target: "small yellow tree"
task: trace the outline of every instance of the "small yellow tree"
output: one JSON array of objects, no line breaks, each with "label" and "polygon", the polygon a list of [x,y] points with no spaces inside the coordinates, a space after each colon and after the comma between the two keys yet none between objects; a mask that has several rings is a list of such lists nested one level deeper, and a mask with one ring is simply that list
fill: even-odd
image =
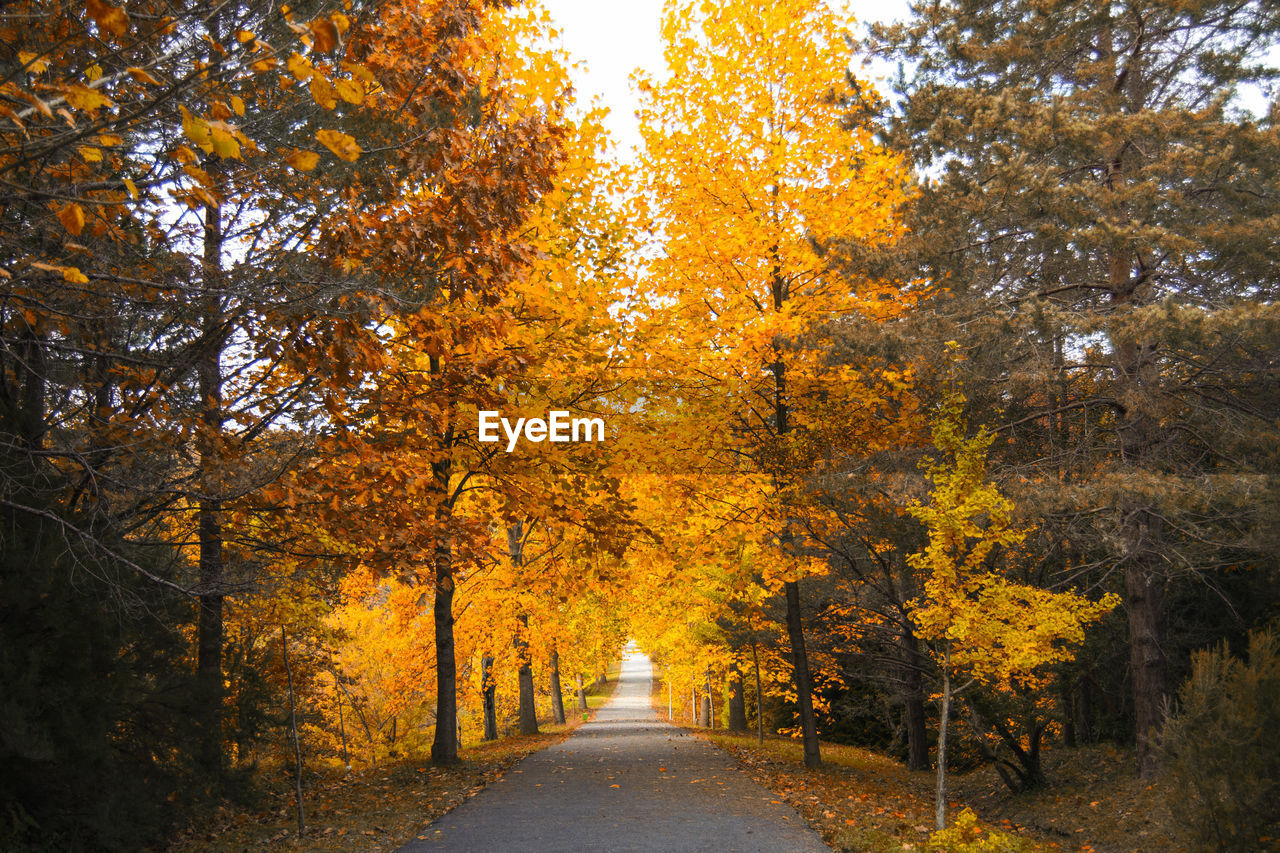
[{"label": "small yellow tree", "polygon": [[952,697],[977,682],[1008,690],[1016,682],[1029,686],[1044,678],[1043,666],[1072,659],[1072,645],[1083,641],[1084,627],[1115,607],[1120,599],[1110,592],[1096,603],[1072,591],[1056,592],[1009,580],[997,570],[1002,551],[1020,545],[1026,533],[1012,525],[1013,504],[986,477],[986,455],[994,436],[984,429],[968,439],[961,410],[965,398],[954,394],[946,403],[933,428],[933,442],[944,458],[927,466],[927,474],[933,485],[929,504],[914,503],[908,510],[928,528],[929,541],[925,549],[907,558],[911,567],[920,573],[922,594],[910,603],[910,614],[921,638],[929,642],[942,679],[937,757],[936,826],[945,829],[945,773],[948,721]]}]

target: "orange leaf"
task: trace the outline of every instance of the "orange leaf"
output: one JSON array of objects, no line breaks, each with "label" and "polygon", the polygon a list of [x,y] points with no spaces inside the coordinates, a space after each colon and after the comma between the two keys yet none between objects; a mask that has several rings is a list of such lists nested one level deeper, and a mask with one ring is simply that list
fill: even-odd
[{"label": "orange leaf", "polygon": [[67,231],[74,236],[79,236],[83,229],[85,224],[85,216],[81,207],[78,204],[72,203],[65,206],[58,211],[57,215],[59,220]]},{"label": "orange leaf", "polygon": [[152,75],[146,70],[140,67],[129,67],[126,70],[136,81],[153,85],[160,85],[160,81]]},{"label": "orange leaf", "polygon": [[345,161],[351,162],[357,160],[363,149],[356,142],[353,137],[339,131],[324,129],[316,132],[317,139],[334,154]]},{"label": "orange leaf", "polygon": [[64,90],[63,95],[68,104],[75,109],[89,111],[95,110],[100,107],[112,105],[110,99],[101,92],[82,85],[71,85]]},{"label": "orange leaf", "polygon": [[101,30],[109,33],[118,39],[122,39],[127,34],[129,23],[128,15],[123,10],[101,0],[86,0],[86,10]]},{"label": "orange leaf", "polygon": [[314,49],[320,53],[325,53],[334,49],[338,45],[339,31],[333,20],[326,18],[319,18],[310,23],[309,27],[312,36]]},{"label": "orange leaf", "polygon": [[356,105],[360,105],[364,99],[364,92],[361,86],[354,81],[345,79],[340,79],[335,82],[334,86],[338,96],[349,103]]},{"label": "orange leaf", "polygon": [[316,74],[311,77],[310,84],[310,91],[313,99],[317,104],[326,109],[333,109],[336,105],[336,99],[333,86],[322,74]]},{"label": "orange leaf", "polygon": [[319,160],[319,154],[314,152],[295,149],[293,152],[286,156],[286,162],[294,168],[300,171],[309,171],[315,168]]}]

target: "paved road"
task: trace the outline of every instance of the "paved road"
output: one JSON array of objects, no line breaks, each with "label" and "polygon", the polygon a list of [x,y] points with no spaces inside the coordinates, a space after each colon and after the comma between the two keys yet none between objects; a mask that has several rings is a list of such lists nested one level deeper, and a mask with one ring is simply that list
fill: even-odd
[{"label": "paved road", "polygon": [[401,852],[448,851],[673,851],[749,851],[829,853],[829,849],[795,811],[739,771],[727,753],[656,718],[649,701],[652,668],[648,656],[633,654],[624,659],[620,682],[612,699],[591,723],[582,725],[567,741],[529,756],[504,777],[433,824]]}]

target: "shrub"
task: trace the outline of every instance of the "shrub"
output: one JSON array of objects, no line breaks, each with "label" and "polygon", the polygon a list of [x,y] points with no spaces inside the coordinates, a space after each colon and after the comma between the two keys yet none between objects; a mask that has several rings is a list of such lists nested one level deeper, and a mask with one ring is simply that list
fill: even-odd
[{"label": "shrub", "polygon": [[1035,849],[1029,842],[1009,834],[993,830],[984,830],[979,826],[977,817],[972,810],[965,808],[946,829],[935,832],[931,835],[927,849],[933,853],[1026,853]]},{"label": "shrub", "polygon": [[1194,654],[1191,673],[1179,691],[1179,708],[1166,721],[1162,746],[1168,773],[1170,802],[1188,850],[1254,851],[1280,848],[1277,838],[1280,834],[1280,643],[1271,629],[1250,633],[1247,662],[1232,656],[1224,645]]}]

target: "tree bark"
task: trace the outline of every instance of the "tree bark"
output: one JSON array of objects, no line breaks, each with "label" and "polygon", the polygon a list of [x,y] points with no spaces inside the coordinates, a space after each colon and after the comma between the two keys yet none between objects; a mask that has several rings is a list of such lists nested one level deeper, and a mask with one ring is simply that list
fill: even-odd
[{"label": "tree bark", "polygon": [[[812,683],[803,633],[798,580],[784,582],[786,602],[786,616],[802,735],[805,767],[816,767],[821,765],[820,751],[812,698]],[[789,433],[789,406],[787,399],[786,366],[780,350],[776,349],[772,371],[774,379],[774,409],[777,435],[781,438]],[[771,249],[774,263],[771,286],[775,312],[781,312],[789,298],[789,286],[783,275],[777,247]],[[782,532],[783,549],[792,557],[793,536],[789,521]],[[771,191],[776,207],[778,197],[778,187],[775,183]]]},{"label": "tree bark", "polygon": [[747,728],[747,722],[745,708],[745,698],[743,689],[742,676],[736,661],[730,664],[729,673],[728,725],[729,730],[735,732],[744,732]]},{"label": "tree bark", "polygon": [[223,405],[221,363],[223,311],[221,297],[223,232],[220,206],[212,204],[204,206],[202,276],[202,350],[197,365],[197,381],[200,398],[200,431],[197,443],[200,469],[197,502],[197,525],[199,577],[197,640],[197,706],[195,715],[200,733],[199,760],[205,772],[213,778],[221,777],[224,757],[222,739],[224,691],[222,665],[224,634],[223,614],[225,574],[219,476],[220,438],[223,426]]},{"label": "tree bark", "polygon": [[351,765],[347,738],[345,732],[345,717],[342,702],[342,691],[338,681],[339,676],[336,670],[333,673],[335,684],[335,698],[339,715],[341,745],[344,765],[347,771],[351,771]]},{"label": "tree bark", "polygon": [[581,673],[576,675],[576,689],[578,706],[579,710],[584,712],[588,710],[588,706]]},{"label": "tree bark", "polygon": [[908,765],[910,770],[926,770],[929,766],[928,730],[921,670],[923,663],[917,638],[908,631],[903,633],[901,641],[907,660],[903,670],[904,680],[908,751]]},{"label": "tree bark", "polygon": [[281,636],[283,661],[287,679],[289,701],[290,725],[295,761],[295,781],[296,813],[299,839],[305,836],[305,829],[304,809],[302,795],[302,762],[296,715],[296,709],[293,682],[287,644],[287,636],[285,627],[281,624]]},{"label": "tree bark", "polygon": [[758,734],[758,740],[760,744],[764,742],[763,699],[763,694],[757,644],[753,638],[752,643],[752,652],[755,680],[756,713]]},{"label": "tree bark", "polygon": [[[1163,719],[1166,694],[1166,661],[1163,638],[1164,578],[1160,571],[1163,528],[1149,501],[1136,496],[1121,505],[1120,539],[1125,577],[1125,600],[1129,632],[1130,664],[1134,702],[1136,753],[1140,775],[1149,779],[1157,771],[1157,738]],[[1124,339],[1116,343],[1117,365],[1122,399],[1126,401],[1124,417],[1118,427],[1122,464],[1136,472],[1149,469],[1160,428],[1153,398],[1159,394],[1159,377],[1154,357],[1155,345]],[[1111,276],[1116,302],[1135,306],[1141,303],[1129,278],[1129,266],[1124,253],[1113,252]]]},{"label": "tree bark", "polygon": [[553,718],[556,724],[563,725],[567,722],[564,708],[560,675],[558,650],[553,647],[551,654],[550,683]]},{"label": "tree bark", "polygon": [[492,671],[494,658],[487,654],[482,657],[482,694],[483,716],[483,740],[488,741],[493,741],[498,739],[496,720],[496,684]]},{"label": "tree bark", "polygon": [[1147,779],[1158,771],[1157,748],[1159,730],[1163,720],[1166,662],[1162,644],[1162,630],[1161,619],[1163,603],[1162,581],[1147,560],[1133,560],[1126,568],[1126,599],[1130,637],[1130,662],[1133,687],[1137,757],[1139,774]]},{"label": "tree bark", "polygon": [[[437,661],[437,695],[435,728],[431,750],[432,763],[443,765],[453,764],[459,761],[455,731],[457,726],[456,667],[454,632],[454,619],[452,608],[455,586],[452,574],[452,546],[445,533],[451,520],[451,504],[449,500],[449,490],[452,461],[448,458],[432,462],[433,485],[441,502],[436,512],[437,536],[434,558],[435,599],[433,609],[435,642]],[[438,357],[432,356],[430,360],[433,375],[439,375],[440,369]],[[452,436],[447,434],[444,438],[446,446],[451,446]]]},{"label": "tree bark", "polygon": [[797,693],[797,701],[801,725],[805,766],[810,768],[822,765],[812,697],[812,685],[802,627],[799,594],[799,585],[797,581],[785,581],[787,627],[792,652],[793,678]]},{"label": "tree bark", "polygon": [[[519,626],[513,642],[519,664],[518,677],[519,730],[522,735],[539,734],[536,709],[535,690],[528,645],[524,635],[528,625],[528,616],[522,613],[518,618]],[[507,525],[507,535],[510,559],[517,570],[523,565],[523,522],[517,521]]]},{"label": "tree bark", "polygon": [[945,777],[948,726],[951,696],[951,684],[949,674],[949,651],[942,668],[943,692],[940,700],[940,712],[939,735],[937,750],[937,767],[935,801],[935,828],[940,831],[946,828],[946,810]]}]

